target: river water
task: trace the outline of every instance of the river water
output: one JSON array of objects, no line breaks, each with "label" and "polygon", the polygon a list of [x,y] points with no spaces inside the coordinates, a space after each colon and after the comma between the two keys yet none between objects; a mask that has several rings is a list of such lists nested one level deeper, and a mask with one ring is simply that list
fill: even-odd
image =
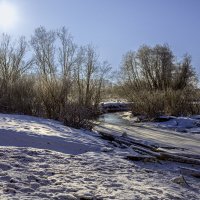
[{"label": "river water", "polygon": [[115,112],[111,113],[107,113],[100,115],[97,121],[101,123],[105,123],[117,125],[122,125],[120,126],[126,125],[130,125],[130,122],[127,120],[122,118],[121,116],[122,112],[121,113],[119,112]]}]

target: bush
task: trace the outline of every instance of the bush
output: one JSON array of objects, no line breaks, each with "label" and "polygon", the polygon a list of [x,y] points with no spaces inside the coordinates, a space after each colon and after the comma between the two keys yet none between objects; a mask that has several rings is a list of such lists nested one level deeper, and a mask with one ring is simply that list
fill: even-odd
[{"label": "bush", "polygon": [[9,83],[6,88],[6,90],[2,90],[1,92],[0,101],[0,112],[2,112],[26,114],[32,115],[33,114],[32,111],[33,107],[34,97],[35,92],[33,87],[34,83],[34,81],[32,77],[26,77],[24,76],[20,78],[13,83]]},{"label": "bush", "polygon": [[181,116],[185,116],[194,114],[198,114],[200,110],[200,104],[197,100],[199,95],[197,91],[190,89],[192,88],[186,88],[188,89],[174,91],[176,90],[169,89],[165,91],[139,92],[135,95],[135,99],[133,104],[132,107],[132,111],[134,115],[141,114],[139,115],[144,115],[149,119],[151,119],[159,116],[164,114],[168,115]]},{"label": "bush", "polygon": [[132,111],[134,115],[138,114],[148,116],[146,117],[151,118],[159,115],[163,113],[164,107],[164,102],[163,93],[157,92],[151,92],[145,91],[147,92],[141,92],[137,93],[136,97],[135,98],[134,102],[132,105]]},{"label": "bush", "polygon": [[63,117],[64,124],[67,126],[70,126],[76,128],[83,128],[91,130],[93,127],[92,119],[94,119],[96,115],[96,113],[94,109],[92,108],[88,108],[84,106],[80,105],[77,103],[71,103],[66,106],[65,111]]},{"label": "bush", "polygon": [[197,91],[191,88],[186,88],[182,90],[172,91],[174,90],[169,90],[166,92],[165,93],[165,108],[164,113],[165,113],[169,115],[181,116],[185,116],[195,114],[199,114],[199,112],[200,104],[195,100],[197,100],[199,95],[198,95]]},{"label": "bush", "polygon": [[178,115],[183,115],[196,114],[199,109],[197,86],[198,81],[196,72],[191,63],[191,58],[189,55],[185,55],[179,63],[168,45],[158,45],[151,47],[144,45],[136,52],[128,51],[123,58],[120,76],[121,80],[121,86],[123,93],[127,98],[128,100],[133,102],[133,113],[146,115],[149,119],[161,114]]}]

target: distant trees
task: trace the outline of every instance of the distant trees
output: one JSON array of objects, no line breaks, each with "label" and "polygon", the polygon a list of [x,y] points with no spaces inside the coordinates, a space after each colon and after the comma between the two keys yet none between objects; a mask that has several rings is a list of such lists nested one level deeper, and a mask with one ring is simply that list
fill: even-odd
[{"label": "distant trees", "polygon": [[[15,112],[36,115],[65,121],[69,125],[71,123],[83,126],[83,124],[80,120],[85,121],[93,116],[95,108],[101,100],[101,96],[105,79],[110,70],[110,68],[107,62],[100,62],[95,49],[90,45],[83,47],[79,47],[73,42],[73,38],[66,28],[62,28],[58,30],[47,30],[43,27],[38,27],[32,35],[30,42],[26,42],[25,38],[23,37],[13,43],[9,35],[1,35],[0,50],[0,88],[1,92],[0,101],[0,112]],[[76,113],[75,116],[67,115],[70,113]]]},{"label": "distant trees", "polygon": [[[3,112],[8,110],[14,112],[17,108],[19,112],[31,113],[30,108],[31,103],[30,101],[32,93],[28,87],[32,84],[31,79],[28,80],[25,76],[26,73],[30,68],[32,64],[32,59],[25,59],[28,48],[28,44],[23,36],[14,42],[9,35],[3,34],[0,39],[0,111]],[[22,81],[24,84],[23,86],[21,85]]]},{"label": "distant trees", "polygon": [[196,97],[197,89],[196,91],[197,79],[196,74],[191,64],[191,56],[185,55],[183,59],[180,63],[176,62],[175,57],[173,53],[167,45],[157,45],[154,47],[150,47],[145,45],[140,48],[137,52],[130,51],[125,54],[123,58],[120,76],[121,80],[121,84],[122,92],[130,101],[134,102],[133,107],[133,112],[147,115],[150,117],[164,113],[177,115],[180,114],[190,114],[196,112],[192,105],[196,101]]},{"label": "distant trees", "polygon": [[0,112],[10,112],[27,114],[46,117],[56,119],[63,121],[68,125],[77,127],[90,126],[89,121],[95,114],[99,103],[103,97],[109,96],[122,96],[133,102],[133,112],[147,115],[150,117],[163,113],[176,115],[181,114],[191,114],[200,111],[197,101],[199,96],[197,88],[197,76],[191,64],[191,57],[187,55],[184,56],[181,62],[177,62],[173,53],[167,45],[156,45],[155,47],[143,46],[136,52],[129,51],[123,57],[118,83],[110,84],[108,80],[111,68],[106,61],[100,62],[99,58],[95,49],[92,45],[80,46],[74,43],[73,38],[66,28],[62,28],[58,30],[48,30],[43,27],[39,27],[34,31],[29,42],[22,36],[17,40],[13,40],[9,35],[3,34],[0,37]]},{"label": "distant trees", "polygon": [[85,47],[82,47],[81,52],[82,53],[81,58],[83,59],[79,59],[79,62],[76,69],[75,70],[76,84],[77,84],[79,104],[89,107],[92,105],[92,101],[94,103],[95,107],[97,107],[99,102],[99,99],[101,99],[102,90],[105,79],[106,80],[108,73],[111,69],[109,65],[106,61],[102,63],[98,62],[98,58],[94,48],[90,45],[89,45]]}]

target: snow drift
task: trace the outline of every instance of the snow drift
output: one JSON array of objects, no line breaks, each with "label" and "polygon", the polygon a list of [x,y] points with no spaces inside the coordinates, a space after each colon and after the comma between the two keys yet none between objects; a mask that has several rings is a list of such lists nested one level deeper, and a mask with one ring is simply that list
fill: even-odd
[{"label": "snow drift", "polygon": [[120,149],[109,142],[103,140],[95,133],[69,128],[56,121],[21,115],[8,115],[0,114],[0,199],[53,199],[57,200],[66,199],[160,199],[198,199],[200,195],[200,182],[196,179],[190,176],[186,176],[187,185],[183,185],[179,184],[178,179],[180,172],[180,165],[176,163],[164,162],[156,163],[134,162],[124,159],[125,155],[135,154],[136,152],[129,148]]}]

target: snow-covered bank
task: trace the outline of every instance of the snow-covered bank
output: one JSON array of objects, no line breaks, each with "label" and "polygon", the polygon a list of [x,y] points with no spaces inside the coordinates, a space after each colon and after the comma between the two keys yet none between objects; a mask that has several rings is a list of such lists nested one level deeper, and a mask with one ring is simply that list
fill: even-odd
[{"label": "snow-covered bank", "polygon": [[199,134],[200,134],[200,116],[193,116],[189,117],[170,117],[172,118],[168,120],[170,121],[162,122],[157,122],[149,123],[149,125],[151,125],[155,127],[161,128],[174,130],[178,132],[188,133]]},{"label": "snow-covered bank", "polygon": [[[166,116],[160,116],[159,118],[160,122],[142,122],[137,125],[142,124],[142,126],[150,127],[154,127],[159,128],[173,130],[177,132],[190,133],[196,134],[200,134],[200,115],[193,115],[195,116],[185,117]],[[138,123],[139,119],[145,118],[145,116],[133,117],[131,112],[130,111],[128,112],[122,112],[118,114],[121,118],[125,119],[131,123],[133,126],[137,121]]]},{"label": "snow-covered bank", "polygon": [[122,149],[114,146],[113,144],[101,139],[94,133],[82,131],[63,126],[58,122],[34,117],[15,115],[6,115],[0,114],[0,199],[5,200],[49,199],[62,200],[79,199],[121,199],[125,200],[144,199],[186,199],[195,200],[200,197],[200,180],[189,175],[184,175],[188,185],[174,183],[174,179],[180,175],[180,167],[192,167],[197,170],[197,166],[168,162],[158,162],[154,163],[140,162],[135,162],[124,159],[127,155],[139,154],[126,146]]},{"label": "snow-covered bank", "polygon": [[[186,180],[189,186],[179,185],[170,180],[177,176],[177,166],[171,166],[171,170],[167,164],[154,164],[154,167],[138,163],[138,165],[123,159],[119,156],[111,154],[105,153],[90,152],[80,155],[72,156],[52,151],[27,148],[18,148],[2,147],[0,150],[0,193],[1,199],[82,199],[139,199],[186,199],[195,200],[200,197],[199,186],[200,188],[200,182],[188,176]],[[162,169],[164,166],[167,170]]]},{"label": "snow-covered bank", "polygon": [[17,115],[12,115],[0,114],[0,133],[1,131],[0,140],[0,145],[5,146],[30,147],[44,149],[48,149],[71,154],[78,154],[83,153],[89,151],[99,151],[104,144],[104,143],[89,132],[85,133],[79,130],[64,126],[60,123],[56,121],[34,117],[29,116]]}]

